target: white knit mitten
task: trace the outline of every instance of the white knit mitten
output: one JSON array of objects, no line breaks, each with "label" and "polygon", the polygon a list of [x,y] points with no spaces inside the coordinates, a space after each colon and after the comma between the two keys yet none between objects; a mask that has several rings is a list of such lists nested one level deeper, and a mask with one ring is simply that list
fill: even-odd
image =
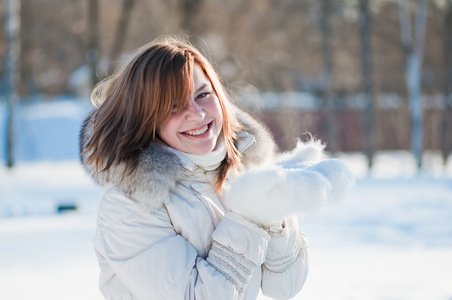
[{"label": "white knit mitten", "polygon": [[307,143],[298,142],[295,149],[280,156],[273,164],[257,169],[251,170],[232,180],[229,187],[225,192],[225,205],[227,209],[239,214],[258,225],[265,226],[292,214],[305,215],[315,213],[319,211],[330,203],[337,202],[354,186],[354,178],[347,166],[338,159],[326,159],[323,153],[324,146],[317,141]]}]

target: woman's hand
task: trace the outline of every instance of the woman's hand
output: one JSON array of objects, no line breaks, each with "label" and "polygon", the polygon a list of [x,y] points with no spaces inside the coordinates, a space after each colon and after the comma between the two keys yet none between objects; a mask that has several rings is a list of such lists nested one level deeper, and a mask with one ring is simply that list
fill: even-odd
[{"label": "woman's hand", "polygon": [[329,204],[338,201],[345,196],[354,185],[354,178],[347,166],[338,159],[325,159],[323,152],[324,146],[317,141],[307,143],[298,142],[295,149],[280,156],[274,163],[262,168],[251,170],[232,180],[229,187],[225,192],[225,206],[230,210],[239,214],[258,225],[267,226],[276,220],[280,220],[287,216],[295,214],[303,215],[316,213]]}]

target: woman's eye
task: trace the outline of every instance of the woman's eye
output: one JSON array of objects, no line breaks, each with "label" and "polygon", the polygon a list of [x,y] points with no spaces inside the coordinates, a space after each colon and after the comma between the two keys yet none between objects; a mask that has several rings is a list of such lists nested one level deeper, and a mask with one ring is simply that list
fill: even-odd
[{"label": "woman's eye", "polygon": [[174,104],[172,108],[172,112],[176,112],[178,109],[177,104]]},{"label": "woman's eye", "polygon": [[206,97],[211,93],[207,92],[203,92],[205,93],[202,93],[197,96],[197,99],[201,99]]}]

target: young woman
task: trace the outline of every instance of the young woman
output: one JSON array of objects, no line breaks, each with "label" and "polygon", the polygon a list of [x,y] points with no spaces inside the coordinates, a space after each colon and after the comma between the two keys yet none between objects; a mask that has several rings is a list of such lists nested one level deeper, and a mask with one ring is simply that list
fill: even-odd
[{"label": "young woman", "polygon": [[[218,76],[204,56],[190,44],[173,39],[160,39],[138,49],[126,66],[98,85],[93,92],[92,99],[97,108],[88,116],[82,128],[80,143],[81,161],[84,167],[97,183],[104,187],[98,209],[98,221],[94,245],[100,268],[100,289],[106,299],[256,299],[261,288],[264,295],[278,299],[291,298],[299,292],[305,282],[308,270],[307,249],[306,241],[293,214],[309,208],[313,201],[326,201],[337,184],[338,173],[344,179],[343,166],[333,163],[326,167],[319,154],[323,148],[318,142],[300,146],[296,151],[274,161],[275,146],[272,137],[261,124],[231,104]],[[331,165],[335,165],[335,176],[328,176]],[[300,192],[312,199],[300,199]]]}]

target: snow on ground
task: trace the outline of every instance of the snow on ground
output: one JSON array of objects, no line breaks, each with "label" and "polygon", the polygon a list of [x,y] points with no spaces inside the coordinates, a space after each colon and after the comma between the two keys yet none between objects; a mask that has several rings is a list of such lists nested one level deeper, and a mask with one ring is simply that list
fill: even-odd
[{"label": "snow on ground", "polygon": [[[95,227],[96,202],[100,192],[99,188],[90,182],[76,161],[72,162],[44,162],[20,165],[12,170],[0,169],[0,265],[1,299],[50,299],[102,299],[97,287],[98,267],[91,244]],[[79,209],[71,213],[58,213],[57,206],[75,204]]]},{"label": "snow on ground", "polygon": [[[305,286],[296,299],[452,299],[452,175],[446,169],[441,176],[429,174],[398,174],[385,178],[381,175],[364,176],[360,155],[346,155],[342,157],[359,177],[357,187],[348,200],[327,210],[319,215],[300,220],[300,226],[308,237],[310,244],[311,269]],[[61,162],[45,162],[20,164],[13,171],[0,167],[0,276],[2,299],[102,299],[97,287],[98,268],[91,244],[94,232],[96,204],[101,190],[90,182],[76,161]],[[78,208],[75,212],[57,213],[57,206],[75,204]],[[387,158],[389,165],[380,164],[375,170],[394,167],[394,160]],[[399,159],[395,161],[411,160],[408,154],[398,153]],[[383,156],[395,157],[384,152]]]},{"label": "snow on ground", "polygon": [[[363,154],[343,154],[339,157],[347,162],[358,179],[357,185],[347,201],[332,207],[320,214],[300,220],[300,226],[309,239],[311,268],[305,287],[294,299],[367,299],[419,299],[452,300],[452,159],[450,156],[447,166],[443,168],[438,153],[425,153],[423,172],[416,174],[414,158],[406,152],[383,152],[376,155],[374,168],[368,173]],[[101,189],[94,185],[84,173],[76,160],[78,127],[90,107],[84,102],[61,101],[49,107],[39,105],[22,107],[16,120],[21,132],[16,152],[19,163],[12,171],[0,166],[0,299],[10,300],[37,299],[55,300],[88,299],[102,299],[97,286],[99,271],[91,243],[94,236],[97,200]],[[77,206],[75,211],[58,213],[58,207]],[[0,158],[4,156],[3,138],[0,138]],[[2,109],[0,105],[0,122],[2,119]],[[259,299],[267,299],[261,295]]]}]

